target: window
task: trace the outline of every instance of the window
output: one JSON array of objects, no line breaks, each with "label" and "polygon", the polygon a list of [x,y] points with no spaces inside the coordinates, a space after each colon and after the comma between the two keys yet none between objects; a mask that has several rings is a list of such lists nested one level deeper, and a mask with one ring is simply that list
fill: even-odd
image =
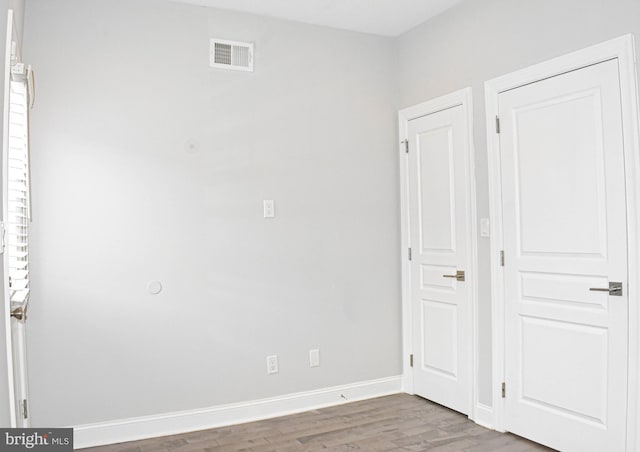
[{"label": "window", "polygon": [[5,174],[7,179],[6,192],[6,251],[8,259],[8,282],[10,303],[12,312],[19,308],[25,311],[28,304],[30,291],[29,278],[29,233],[30,211],[30,180],[29,157],[29,92],[25,66],[21,64],[12,66],[12,76],[10,81],[8,123],[8,147],[5,159],[7,167]]}]

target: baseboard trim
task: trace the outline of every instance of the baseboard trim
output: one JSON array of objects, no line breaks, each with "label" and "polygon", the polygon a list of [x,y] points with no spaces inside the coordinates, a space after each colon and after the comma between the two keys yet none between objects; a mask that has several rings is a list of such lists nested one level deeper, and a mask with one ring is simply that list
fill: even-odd
[{"label": "baseboard trim", "polygon": [[255,421],[368,399],[402,392],[402,375],[326,388],[322,389],[251,401],[217,406],[208,408],[126,419],[100,423],[83,425],[74,427],[74,447],[77,449],[170,435]]},{"label": "baseboard trim", "polygon": [[483,427],[490,429],[494,429],[494,412],[491,406],[485,405],[481,403],[477,403],[475,409],[475,419],[472,420],[477,424]]}]

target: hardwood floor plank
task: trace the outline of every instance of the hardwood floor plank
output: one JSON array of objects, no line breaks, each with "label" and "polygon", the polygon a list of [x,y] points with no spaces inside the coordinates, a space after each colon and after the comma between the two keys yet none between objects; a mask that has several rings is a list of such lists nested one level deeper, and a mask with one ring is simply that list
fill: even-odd
[{"label": "hardwood floor plank", "polygon": [[550,451],[550,449],[511,434],[503,434],[486,429],[468,420],[466,416],[415,396],[397,394],[273,419],[127,443],[84,449],[88,452],[292,452],[342,451],[391,452],[426,451],[441,452],[457,451],[472,452],[513,452]]}]

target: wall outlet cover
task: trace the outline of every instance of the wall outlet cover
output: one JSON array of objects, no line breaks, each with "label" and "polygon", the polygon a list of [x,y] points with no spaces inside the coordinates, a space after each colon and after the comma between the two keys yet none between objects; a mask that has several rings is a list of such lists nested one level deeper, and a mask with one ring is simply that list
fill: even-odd
[{"label": "wall outlet cover", "polygon": [[263,203],[264,218],[274,218],[275,216],[275,205],[274,200],[264,200]]}]

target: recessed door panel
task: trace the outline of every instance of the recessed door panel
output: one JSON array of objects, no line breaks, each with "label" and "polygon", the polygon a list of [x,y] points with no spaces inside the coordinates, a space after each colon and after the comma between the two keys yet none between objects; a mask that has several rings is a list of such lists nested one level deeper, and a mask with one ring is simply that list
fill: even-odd
[{"label": "recessed door panel", "polygon": [[516,186],[519,212],[520,250],[522,254],[576,255],[604,256],[606,252],[606,218],[604,210],[605,198],[603,181],[604,169],[601,93],[597,88],[575,94],[552,97],[541,102],[513,109],[513,124],[517,131],[512,152],[517,165]]},{"label": "recessed door panel", "polygon": [[457,374],[457,338],[458,334],[457,305],[429,300],[422,300],[421,306],[422,328],[423,333],[422,346],[423,355],[421,360],[422,370],[426,372],[435,372],[447,377],[456,378]]},{"label": "recessed door panel", "polygon": [[555,415],[578,417],[577,421],[593,421],[604,425],[606,420],[607,392],[607,328],[565,322],[545,320],[522,315],[521,320],[520,355],[522,359],[520,372],[522,377],[521,397],[524,402],[542,410],[553,411]]},{"label": "recessed door panel", "polygon": [[457,270],[455,266],[433,265],[422,264],[420,267],[421,271],[420,276],[422,290],[435,290],[452,294],[455,294],[456,286],[456,282],[454,278],[443,278],[443,274],[455,274]]},{"label": "recessed door panel", "polygon": [[607,310],[608,297],[603,297],[600,292],[583,290],[586,287],[603,288],[608,286],[608,279],[604,276],[577,275],[567,274],[558,274],[543,272],[524,272],[520,272],[521,284],[520,298],[523,302],[542,303],[551,303],[556,307],[565,306],[572,309],[584,309]]},{"label": "recessed door panel", "polygon": [[[419,169],[420,200],[419,204],[420,228],[420,242],[422,252],[428,251],[455,252],[455,199],[454,186],[455,180],[453,154],[452,127],[448,126],[427,131],[416,136],[416,146]],[[435,192],[439,196],[432,196]]]}]

